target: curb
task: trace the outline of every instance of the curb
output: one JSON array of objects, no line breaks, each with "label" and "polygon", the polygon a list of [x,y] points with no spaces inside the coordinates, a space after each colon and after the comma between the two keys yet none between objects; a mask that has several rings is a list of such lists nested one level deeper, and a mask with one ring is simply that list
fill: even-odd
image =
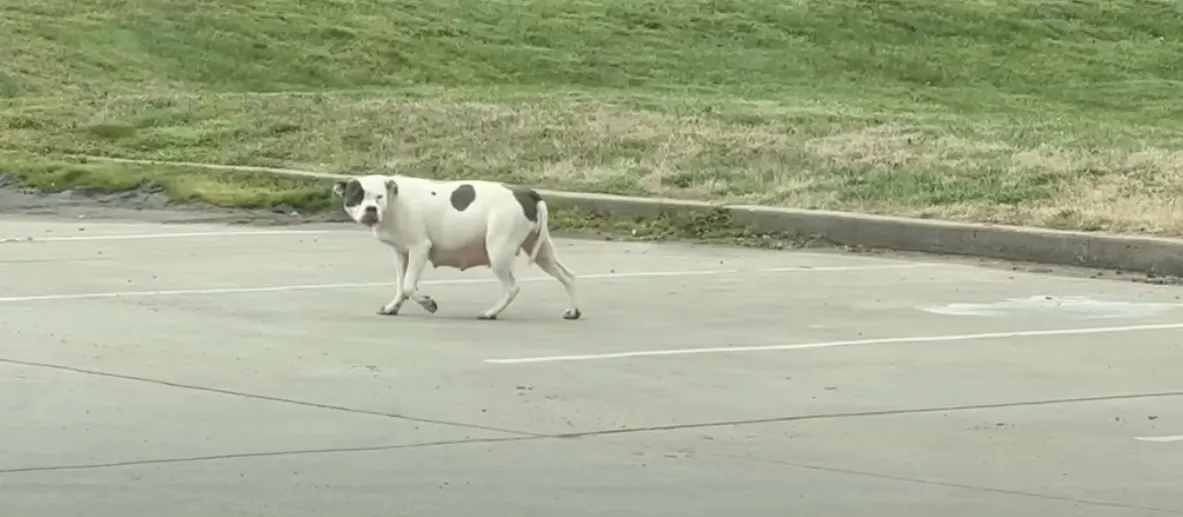
[{"label": "curb", "polygon": [[[538,189],[553,208],[647,219],[666,217],[681,218],[714,214],[723,211],[733,223],[755,232],[821,239],[838,245],[940,254],[969,256],[1005,260],[1129,271],[1156,276],[1183,276],[1183,240],[1153,237],[1080,232],[1005,225],[996,225],[874,215],[846,212],[711,203],[695,201],[559,191]],[[81,159],[152,165],[188,166],[222,170],[261,172],[304,178],[343,179],[349,175],[276,168],[83,156],[77,156]]]}]

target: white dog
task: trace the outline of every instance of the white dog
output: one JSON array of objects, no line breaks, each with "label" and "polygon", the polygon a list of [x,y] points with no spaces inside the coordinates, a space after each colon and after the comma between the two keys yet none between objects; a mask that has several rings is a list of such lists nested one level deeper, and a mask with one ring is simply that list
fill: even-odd
[{"label": "white dog", "polygon": [[437,268],[442,266],[463,269],[488,265],[503,285],[503,297],[493,306],[479,315],[479,319],[495,319],[514,299],[520,290],[513,275],[513,262],[520,251],[527,251],[529,263],[534,263],[562,283],[570,302],[562,318],[573,320],[580,318],[581,312],[577,305],[573,273],[560,262],[548,231],[548,215],[546,203],[536,191],[488,181],[440,181],[404,176],[371,174],[336,183],[332,191],[342,198],[345,211],[358,223],[371,228],[375,238],[395,249],[397,277],[394,298],[379,310],[379,314],[395,316],[408,298],[433,314],[439,305],[429,296],[416,294],[421,274],[428,260]]}]

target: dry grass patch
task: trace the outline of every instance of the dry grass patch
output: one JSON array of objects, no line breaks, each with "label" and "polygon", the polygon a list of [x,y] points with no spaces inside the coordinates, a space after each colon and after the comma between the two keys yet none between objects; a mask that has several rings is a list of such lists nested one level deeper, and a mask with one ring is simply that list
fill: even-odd
[{"label": "dry grass patch", "polygon": [[275,165],[341,172],[377,169],[435,177],[488,178],[552,188],[758,203],[1084,229],[1110,229],[1181,235],[1183,228],[1175,203],[1183,188],[1183,153],[1157,148],[1075,147],[1041,144],[1025,147],[1023,140],[1046,142],[1074,127],[1041,128],[1046,137],[1000,140],[999,124],[984,119],[966,128],[919,118],[910,124],[870,122],[857,117],[836,125],[831,116],[804,120],[792,113],[766,114],[737,103],[716,114],[673,104],[640,109],[629,103],[608,100],[554,99],[505,101],[354,95],[165,95],[105,100],[87,108],[12,105],[5,110],[10,129],[0,136],[0,146],[11,150],[253,165]]},{"label": "dry grass patch", "polygon": [[1018,170],[1047,170],[1071,179],[1047,204],[1032,211],[1030,217],[1034,224],[1086,229],[1164,234],[1176,236],[1183,235],[1183,170],[1183,151],[1149,147],[1133,150],[1105,150],[1090,152],[1047,147],[1014,154],[1013,161]]}]

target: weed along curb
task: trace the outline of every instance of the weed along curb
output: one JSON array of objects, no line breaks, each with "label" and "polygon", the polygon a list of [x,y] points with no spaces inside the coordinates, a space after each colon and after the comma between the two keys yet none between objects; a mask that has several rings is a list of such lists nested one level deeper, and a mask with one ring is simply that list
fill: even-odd
[{"label": "weed along curb", "polygon": [[[969,256],[1006,260],[1129,271],[1156,276],[1183,277],[1183,240],[1150,237],[1078,232],[1014,226],[968,223],[843,212],[744,205],[730,205],[697,201],[544,190],[538,189],[552,207],[552,212],[569,211],[587,215],[644,221],[663,219],[674,222],[680,235],[703,237],[710,235],[749,238],[767,235],[796,240],[818,240],[833,244],[855,247]],[[275,168],[123,159],[85,156],[89,160],[193,167],[237,171],[263,172],[292,177],[340,179],[348,175]]]},{"label": "weed along curb", "polygon": [[1008,260],[1132,271],[1153,275],[1183,276],[1183,240],[1077,232],[1025,227],[968,223],[816,210],[733,205],[727,207],[733,220],[758,232],[787,231],[818,236],[835,243],[853,246],[909,251],[972,256]]}]

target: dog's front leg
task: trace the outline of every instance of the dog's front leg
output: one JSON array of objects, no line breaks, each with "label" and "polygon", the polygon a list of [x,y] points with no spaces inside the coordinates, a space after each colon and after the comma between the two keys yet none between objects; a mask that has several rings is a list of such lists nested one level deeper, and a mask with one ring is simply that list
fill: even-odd
[{"label": "dog's front leg", "polygon": [[416,294],[421,275],[429,258],[430,244],[412,247],[407,254],[405,277],[402,284],[404,298],[410,298],[429,312],[434,314],[438,309],[438,304],[429,296]]},{"label": "dog's front leg", "polygon": [[379,314],[384,315],[397,315],[403,303],[408,298],[404,292],[404,279],[406,272],[408,260],[408,253],[395,249],[395,255],[396,277],[395,296],[391,301],[380,308]]},{"label": "dog's front leg", "polygon": [[[409,253],[395,250],[396,276],[395,297],[378,311],[380,315],[397,315],[403,303],[409,298],[413,298],[415,302],[429,312],[434,314],[438,309],[438,305],[431,297],[424,295],[415,296],[415,291],[409,291],[405,288],[407,273],[411,266]],[[426,266],[421,264],[418,269],[420,271]]]}]

